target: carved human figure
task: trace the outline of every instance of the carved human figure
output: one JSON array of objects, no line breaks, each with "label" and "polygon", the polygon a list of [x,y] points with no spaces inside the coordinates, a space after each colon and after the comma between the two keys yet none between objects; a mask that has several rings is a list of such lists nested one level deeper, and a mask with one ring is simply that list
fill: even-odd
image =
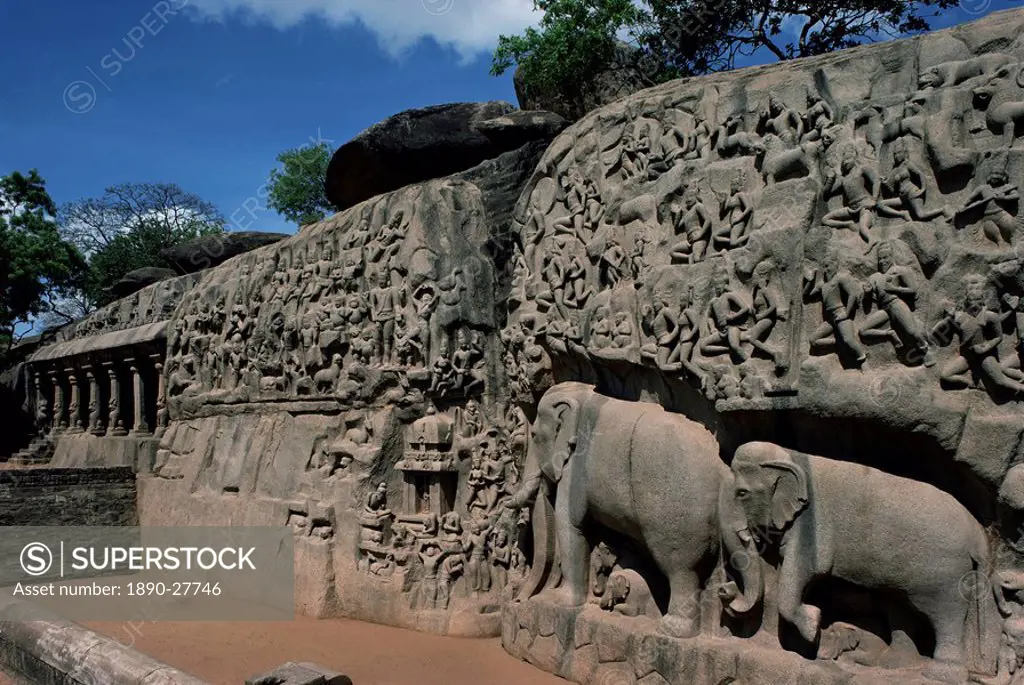
[{"label": "carved human figure", "polygon": [[627,257],[624,250],[616,240],[613,238],[608,241],[599,261],[600,282],[603,288],[615,288],[625,275]]},{"label": "carved human figure", "polygon": [[420,602],[422,607],[428,609],[437,609],[438,591],[438,571],[442,558],[442,551],[439,545],[435,542],[427,540],[422,543],[418,552],[418,556],[423,568],[423,573],[420,583]]},{"label": "carved human figure", "polygon": [[449,511],[441,517],[441,527],[442,539],[448,542],[460,542],[463,531],[461,518],[457,512],[453,511]]},{"label": "carved human figure", "polygon": [[754,209],[750,195],[742,190],[745,182],[743,175],[738,175],[732,178],[729,195],[721,202],[720,216],[724,221],[723,225],[715,232],[713,242],[715,249],[735,249],[744,246],[749,241]]},{"label": "carved human figure", "polygon": [[455,373],[450,356],[448,344],[448,340],[442,340],[439,346],[439,353],[431,368],[431,375],[432,379],[430,389],[430,393],[438,393],[442,394],[456,387],[455,378]]},{"label": "carved human figure", "polygon": [[912,345],[914,356],[927,367],[933,366],[935,362],[924,328],[913,312],[913,305],[917,296],[917,277],[911,268],[896,263],[893,243],[885,240],[877,245],[877,272],[869,278],[866,289],[877,306],[877,310],[868,315],[861,324],[859,334],[862,340],[890,340],[898,350],[906,344]]},{"label": "carved human figure", "polygon": [[859,366],[866,360],[866,352],[858,340],[854,323],[854,316],[861,303],[863,288],[846,270],[841,267],[838,252],[830,251],[825,257],[821,272],[807,293],[808,298],[820,296],[822,301],[823,323],[811,335],[810,346],[812,350],[821,350],[828,347],[837,346]]},{"label": "carved human figure", "polygon": [[464,573],[464,558],[462,554],[449,554],[444,557],[444,560],[441,564],[438,580],[438,599],[435,607],[442,609],[447,609],[450,604],[452,592],[456,577]]},{"label": "carved human figure", "polygon": [[591,593],[596,598],[603,598],[606,592],[608,579],[616,564],[617,557],[603,540],[597,544],[591,554],[590,569]]},{"label": "carved human figure", "polygon": [[627,181],[637,178],[643,178],[647,172],[648,158],[643,146],[631,132],[628,130],[623,133],[620,149],[620,154],[618,162],[622,173],[623,180]]},{"label": "carved human figure", "polygon": [[558,200],[564,203],[569,212],[567,216],[557,219],[552,223],[552,227],[556,234],[568,235],[582,240],[584,223],[588,200],[587,195],[589,190],[578,167],[573,166],[559,180],[559,189]]},{"label": "carved human figure", "polygon": [[685,194],[683,206],[674,205],[672,209],[672,221],[678,241],[670,249],[672,263],[682,263],[695,264],[704,260],[711,237],[713,223],[710,213],[699,197],[696,189],[688,189]]},{"label": "carved human figure", "polygon": [[743,113],[734,113],[727,118],[714,134],[715,142],[714,148],[723,158],[734,154],[747,155],[755,155],[763,152],[763,145],[760,137],[745,130],[745,122]]},{"label": "carved human figure", "polygon": [[743,347],[743,337],[751,312],[750,308],[739,294],[730,288],[730,278],[727,270],[719,269],[713,277],[714,296],[709,305],[705,334],[701,336],[700,350],[703,355],[711,357],[730,353],[736,363],[741,363],[749,359],[749,354]]},{"label": "carved human figure", "polygon": [[542,274],[545,282],[548,287],[546,292],[538,293],[537,298],[549,306],[554,306],[558,312],[564,315],[566,306],[566,289],[568,278],[568,264],[567,260],[558,244],[554,243],[551,250],[543,256],[542,269]]},{"label": "carved human figure", "polygon": [[806,110],[804,115],[805,127],[804,140],[813,142],[822,139],[825,131],[834,124],[835,114],[833,107],[815,90],[808,90],[806,98]]},{"label": "carved human figure", "polygon": [[761,124],[766,133],[776,135],[783,139],[798,141],[803,137],[805,127],[803,119],[795,110],[786,106],[776,95],[772,94],[768,97],[767,105],[761,116]]},{"label": "carved human figure", "polygon": [[377,341],[381,351],[382,360],[385,365],[393,362],[393,346],[395,334],[395,310],[393,290],[390,286],[388,273],[381,271],[376,275],[376,287],[372,289],[370,294],[371,310],[371,317],[376,325],[378,337]]},{"label": "carved human figure", "polygon": [[507,586],[512,557],[512,553],[507,531],[499,528],[494,534],[491,546],[491,586],[500,592]]},{"label": "carved human figure", "polygon": [[490,573],[486,563],[487,539],[491,529],[479,521],[471,521],[465,534],[463,542],[463,548],[469,557],[466,567],[468,579],[471,590],[475,593],[487,593],[490,589]]},{"label": "carved human figure", "polygon": [[788,312],[786,307],[781,306],[779,296],[776,290],[770,283],[775,267],[774,263],[769,260],[764,260],[755,267],[753,274],[753,289],[752,293],[753,307],[752,313],[754,321],[753,327],[741,335],[741,341],[749,343],[772,360],[778,373],[784,373],[789,365],[784,351],[767,344],[778,322],[787,320]]},{"label": "carved human figure", "polygon": [[391,511],[387,505],[387,483],[381,482],[374,491],[369,494],[365,510],[369,514],[380,517],[391,515]]},{"label": "carved human figure", "polygon": [[878,204],[878,213],[894,218],[900,218],[906,221],[913,221],[927,222],[939,217],[952,218],[953,213],[949,208],[943,207],[926,210],[927,194],[923,170],[909,160],[908,146],[902,138],[893,143],[894,167],[884,182],[897,197],[881,200]]},{"label": "carved human figure", "polygon": [[822,197],[826,199],[838,193],[842,196],[843,204],[838,208],[827,213],[821,220],[825,226],[842,229],[857,229],[864,242],[870,242],[870,230],[872,226],[880,189],[880,182],[874,169],[860,163],[856,149],[852,144],[844,148],[839,175],[832,172],[827,174]]},{"label": "carved human figure", "polygon": [[1024,664],[1024,574],[1018,571],[1000,571],[993,575],[992,588],[999,612],[1003,619],[1001,647],[997,658],[997,673],[993,678],[982,680],[987,685],[1008,685],[1019,682]]},{"label": "carved human figure", "polygon": [[974,385],[972,371],[976,371],[992,389],[1018,396],[1024,394],[1024,374],[1001,362],[998,349],[1003,340],[1002,326],[1005,316],[991,310],[988,305],[985,279],[979,275],[966,278],[965,294],[963,305],[946,307],[942,317],[932,330],[932,337],[947,344],[951,341],[950,330],[960,339],[959,355],[941,369],[941,379],[945,385],[955,389],[968,388]]},{"label": "carved human figure", "polygon": [[577,253],[568,260],[565,273],[565,286],[563,298],[565,306],[576,309],[583,309],[593,292],[592,288],[588,285],[586,265]]},{"label": "carved human figure", "polygon": [[632,278],[638,288],[641,287],[647,274],[648,266],[646,255],[647,247],[654,241],[641,230],[636,233],[634,237],[634,243],[632,251],[630,255],[630,270]]},{"label": "carved human figure", "polygon": [[997,243],[1001,241],[1011,244],[1019,233],[1021,221],[1017,216],[1020,198],[1018,187],[1010,183],[1008,174],[1001,170],[994,170],[989,175],[985,183],[974,188],[958,213],[967,213],[982,210],[981,231],[986,238]]},{"label": "carved human figure", "polygon": [[600,225],[605,213],[605,209],[597,182],[591,179],[587,179],[584,183],[586,188],[585,199],[584,226],[588,232],[578,236],[583,242],[589,241],[594,233]]}]

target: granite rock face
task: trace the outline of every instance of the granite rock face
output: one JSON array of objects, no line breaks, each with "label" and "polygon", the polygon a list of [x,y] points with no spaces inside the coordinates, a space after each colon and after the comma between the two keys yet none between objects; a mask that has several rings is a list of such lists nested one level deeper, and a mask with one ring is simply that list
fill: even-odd
[{"label": "granite rock face", "polygon": [[297,608],[311,616],[346,616],[453,635],[498,635],[511,653],[579,683],[1010,683],[1024,661],[1024,439],[1022,219],[1024,11],[918,38],[660,86],[596,110],[546,144],[537,140],[447,176],[380,191],[301,233],[190,276],[153,285],[75,325],[27,359],[30,405],[59,458],[137,464],[142,525],[287,525],[296,533]]},{"label": "granite rock face", "polygon": [[328,169],[326,181],[327,197],[338,209],[345,210],[373,197],[412,184],[443,177],[471,168],[484,161],[521,146],[523,142],[494,141],[476,128],[476,124],[512,113],[514,109],[508,102],[493,101],[484,103],[454,103],[401,112],[367,129],[336,151]]},{"label": "granite rock face", "polygon": [[161,251],[160,256],[173,264],[183,274],[189,274],[214,267],[236,256],[258,248],[276,243],[286,238],[287,234],[245,231],[236,231],[210,236],[203,236],[174,246]]},{"label": "granite rock face", "polygon": [[144,267],[127,273],[122,279],[111,286],[110,290],[113,295],[119,298],[124,298],[148,286],[168,279],[175,278],[179,275],[176,271],[158,267]]},{"label": "granite rock face", "polygon": [[[1020,183],[1024,176],[1023,12],[999,14],[949,31],[795,62],[664,84],[590,113],[558,137],[547,150],[516,209],[505,359],[510,391],[534,420],[523,488],[511,500],[516,509],[533,503],[533,558],[520,615],[539,614],[503,636],[510,651],[579,682],[600,682],[602,665],[616,663],[629,673],[620,682],[771,682],[772,659],[756,657],[754,669],[681,678],[682,655],[659,652],[658,677],[627,655],[641,635],[635,618],[608,623],[623,633],[584,659],[577,618],[575,642],[539,617],[555,607],[598,603],[614,613],[638,590],[651,593],[661,611],[659,632],[680,638],[727,637],[720,654],[747,641],[835,669],[854,682],[876,682],[872,669],[908,669],[899,677],[965,682],[968,676],[1013,672],[1024,652],[1015,625],[1021,610],[1023,481],[1020,468],[1024,397]],[[784,681],[831,682],[832,675],[812,670]],[[612,590],[611,576],[629,570],[636,576]],[[724,473],[696,454],[714,453]],[[982,589],[963,589],[977,577]]]}]

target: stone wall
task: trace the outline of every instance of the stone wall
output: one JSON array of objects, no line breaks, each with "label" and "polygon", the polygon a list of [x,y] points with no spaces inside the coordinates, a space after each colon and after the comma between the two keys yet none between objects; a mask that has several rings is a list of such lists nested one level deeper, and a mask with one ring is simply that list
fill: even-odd
[{"label": "stone wall", "polygon": [[40,468],[9,470],[0,470],[0,519],[8,526],[138,526],[136,503],[136,480],[134,470],[129,467],[110,467],[106,468]]}]

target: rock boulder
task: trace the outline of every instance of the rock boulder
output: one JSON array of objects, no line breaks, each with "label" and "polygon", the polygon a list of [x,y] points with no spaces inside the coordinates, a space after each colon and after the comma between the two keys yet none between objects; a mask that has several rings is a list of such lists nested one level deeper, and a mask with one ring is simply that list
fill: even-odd
[{"label": "rock boulder", "polygon": [[161,251],[160,256],[175,266],[183,274],[193,273],[216,266],[236,256],[264,246],[274,244],[288,237],[286,234],[266,232],[231,232],[218,235],[204,236],[179,244]]}]

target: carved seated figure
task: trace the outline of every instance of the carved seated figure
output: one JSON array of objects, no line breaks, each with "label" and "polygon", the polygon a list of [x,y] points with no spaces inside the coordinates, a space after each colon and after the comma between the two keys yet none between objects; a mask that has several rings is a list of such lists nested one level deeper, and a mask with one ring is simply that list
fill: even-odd
[{"label": "carved seated figure", "polygon": [[367,503],[364,509],[366,513],[376,517],[381,517],[390,516],[392,512],[387,506],[387,484],[381,481],[376,489],[368,497]]}]

